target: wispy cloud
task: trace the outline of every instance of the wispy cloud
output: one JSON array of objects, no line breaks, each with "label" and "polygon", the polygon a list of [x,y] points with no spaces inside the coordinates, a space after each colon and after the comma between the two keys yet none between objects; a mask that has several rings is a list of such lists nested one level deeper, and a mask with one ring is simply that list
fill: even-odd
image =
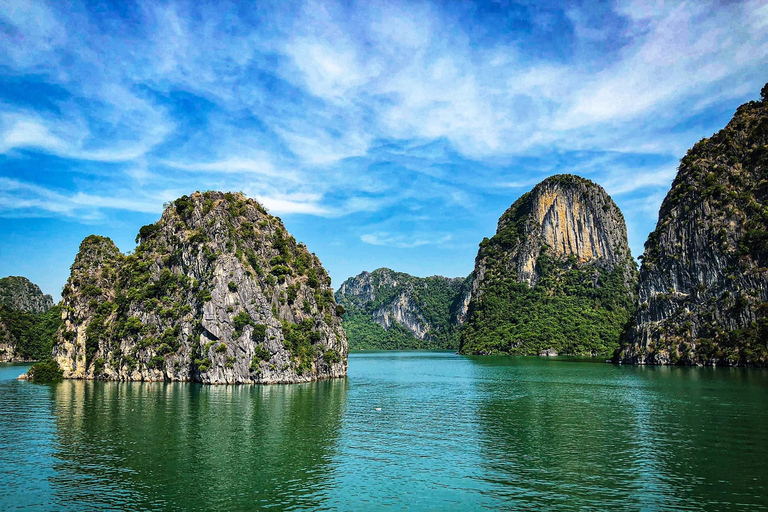
[{"label": "wispy cloud", "polygon": [[5,153],[15,148],[32,148],[56,153],[62,151],[66,145],[61,139],[52,133],[42,120],[34,117],[16,114],[2,113],[0,117],[0,124],[2,132],[0,136],[0,153]]},{"label": "wispy cloud", "polygon": [[613,196],[623,195],[647,187],[656,187],[668,190],[676,174],[677,168],[669,166],[664,168],[656,170],[649,170],[633,175],[625,169],[621,169],[620,172],[615,172],[601,183],[608,193]]},{"label": "wispy cloud", "polygon": [[278,177],[286,179],[295,179],[291,172],[277,169],[267,160],[253,160],[231,159],[213,162],[192,162],[186,163],[170,161],[162,161],[161,163],[167,166],[188,171],[223,173],[240,173],[255,174],[273,177]]},{"label": "wispy cloud", "polygon": [[410,249],[427,245],[440,245],[449,242],[453,236],[449,235],[437,236],[433,234],[416,234],[408,236],[383,232],[363,234],[360,238],[364,243],[379,246],[389,246],[404,249]]},{"label": "wispy cloud", "polygon": [[144,195],[137,197],[99,195],[80,192],[72,193],[66,193],[37,185],[0,177],[0,211],[4,210],[14,215],[43,216],[53,214],[60,214],[70,217],[83,218],[89,220],[99,216],[100,209],[121,210],[143,213],[157,213],[161,211],[164,202],[175,199],[176,195],[161,192],[153,195]]}]

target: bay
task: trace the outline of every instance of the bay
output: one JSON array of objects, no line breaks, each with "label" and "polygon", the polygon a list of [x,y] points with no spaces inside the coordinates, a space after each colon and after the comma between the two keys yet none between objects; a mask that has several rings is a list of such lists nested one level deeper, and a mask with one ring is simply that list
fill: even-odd
[{"label": "bay", "polygon": [[119,383],[80,381],[38,384],[15,380],[26,365],[0,365],[0,510],[609,510],[765,510],[768,502],[768,371],[761,369],[616,366],[593,360],[523,357],[465,357],[446,352],[363,352],[350,355],[349,378],[298,385],[252,386],[209,386],[181,383]]}]

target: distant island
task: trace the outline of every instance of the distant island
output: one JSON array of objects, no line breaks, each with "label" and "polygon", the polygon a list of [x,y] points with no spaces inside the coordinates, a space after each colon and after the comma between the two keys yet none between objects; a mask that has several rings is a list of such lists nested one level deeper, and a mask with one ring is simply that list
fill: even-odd
[{"label": "distant island", "polygon": [[421,278],[384,268],[368,272],[364,272],[343,282],[335,294],[336,301],[346,310],[343,317],[351,349],[401,350],[406,349],[445,349],[456,350],[459,346],[459,329],[466,317],[466,306],[471,280],[467,278],[448,278],[440,276]]},{"label": "distant island", "polygon": [[28,362],[49,358],[52,350],[53,337],[61,322],[61,308],[54,305],[51,295],[44,295],[38,286],[22,276],[8,276],[0,280],[0,362]]}]

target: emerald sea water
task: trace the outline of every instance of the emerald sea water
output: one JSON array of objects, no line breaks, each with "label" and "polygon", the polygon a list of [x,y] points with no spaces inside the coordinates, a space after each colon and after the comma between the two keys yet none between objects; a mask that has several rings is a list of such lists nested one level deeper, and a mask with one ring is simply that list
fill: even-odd
[{"label": "emerald sea water", "polygon": [[180,383],[119,383],[80,381],[40,384],[14,380],[27,365],[0,365],[0,510],[513,510],[765,510],[768,505],[768,370],[752,369],[618,366],[592,360],[524,357],[465,357],[446,352],[363,352],[350,355],[348,378],[307,384],[262,386],[208,386]]}]

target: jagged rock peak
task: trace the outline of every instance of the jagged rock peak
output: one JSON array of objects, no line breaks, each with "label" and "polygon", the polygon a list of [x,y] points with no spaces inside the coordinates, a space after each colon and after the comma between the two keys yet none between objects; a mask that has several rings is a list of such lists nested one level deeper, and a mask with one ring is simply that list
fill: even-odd
[{"label": "jagged rock peak", "polygon": [[43,294],[38,285],[34,284],[25,277],[19,276],[9,276],[4,278],[0,279],[0,303],[13,310],[19,310],[34,313],[44,313],[53,307],[54,303],[51,295]]},{"label": "jagged rock peak", "polygon": [[459,297],[465,288],[466,278],[448,278],[441,276],[422,278],[380,267],[372,272],[365,271],[346,280],[336,292],[336,301],[345,308],[344,324],[352,348],[379,349],[435,348],[454,349],[458,347],[458,334],[459,318],[463,304]]},{"label": "jagged rock peak", "polygon": [[768,363],[768,234],[768,120],[767,86],[763,91],[763,102],[752,101],[741,106],[724,129],[694,145],[681,161],[676,178],[662,204],[657,225],[646,241],[640,274],[639,305],[634,324],[616,357],[619,362],[642,364],[737,365],[764,365]]},{"label": "jagged rock peak", "polygon": [[141,380],[198,381],[206,383],[250,383],[304,382],[316,379],[345,376],[347,367],[347,342],[330,286],[330,279],[317,257],[288,233],[279,217],[270,216],[260,204],[238,193],[198,192],[170,203],[157,223],[143,226],[137,237],[137,246],[132,254],[122,255],[110,239],[92,235],[83,241],[63,291],[64,326],[59,330],[53,353],[67,378],[96,378],[112,380]]},{"label": "jagged rock peak", "polygon": [[619,209],[603,188],[589,180],[565,173],[547,178],[521,197],[501,216],[495,236],[482,240],[475,262],[467,320],[461,336],[461,352],[475,354],[498,353],[537,354],[541,353],[606,354],[618,346],[619,333],[632,308],[637,271],[628,246],[625,221]]}]

